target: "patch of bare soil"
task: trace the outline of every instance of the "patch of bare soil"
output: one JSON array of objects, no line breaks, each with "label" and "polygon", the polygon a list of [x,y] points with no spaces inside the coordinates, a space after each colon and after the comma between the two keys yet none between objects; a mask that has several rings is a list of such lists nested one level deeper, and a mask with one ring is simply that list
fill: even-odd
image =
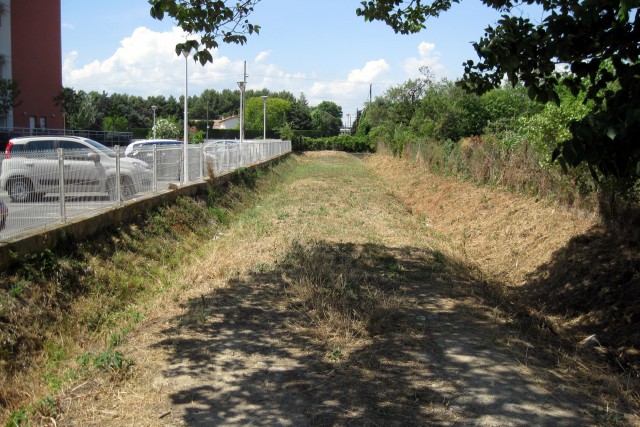
[{"label": "patch of bare soil", "polygon": [[[632,424],[639,419],[606,388],[540,356],[540,340],[516,323],[508,311],[496,306],[485,278],[500,276],[510,283],[527,284],[529,275],[565,246],[571,237],[593,227],[593,220],[508,195],[408,172],[402,165],[376,155],[364,161],[342,153],[322,153],[294,156],[288,181],[262,189],[262,201],[233,222],[225,234],[207,243],[210,253],[184,274],[185,293],[165,295],[122,350],[136,365],[124,379],[98,376],[65,392],[57,425],[98,426],[325,425],[480,425],[484,426]],[[477,236],[486,236],[483,247]]]}]

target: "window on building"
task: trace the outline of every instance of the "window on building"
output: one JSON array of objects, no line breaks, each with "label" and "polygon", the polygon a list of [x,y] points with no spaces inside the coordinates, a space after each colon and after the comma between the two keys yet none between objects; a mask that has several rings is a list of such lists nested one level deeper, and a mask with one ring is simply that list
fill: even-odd
[{"label": "window on building", "polygon": [[45,129],[47,127],[46,124],[46,117],[40,117],[39,126],[41,129]]}]

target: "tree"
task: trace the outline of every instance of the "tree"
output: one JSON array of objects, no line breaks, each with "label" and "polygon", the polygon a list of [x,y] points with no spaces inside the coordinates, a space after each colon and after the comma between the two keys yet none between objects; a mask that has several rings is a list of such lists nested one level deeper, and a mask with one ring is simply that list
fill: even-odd
[{"label": "tree", "polygon": [[18,100],[20,94],[19,85],[17,81],[9,79],[0,79],[0,115],[5,115],[14,108],[15,108],[22,103]]},{"label": "tree", "polygon": [[330,136],[334,136],[339,135],[342,121],[334,116],[328,112],[318,108],[313,109],[311,114],[313,126],[316,130],[320,131],[323,137]]},{"label": "tree", "polygon": [[207,62],[212,62],[212,55],[210,51],[219,45],[217,38],[225,43],[246,44],[248,34],[259,33],[260,27],[249,22],[247,18],[253,11],[255,5],[261,0],[236,0],[235,4],[228,6],[226,0],[149,0],[151,7],[150,13],[153,18],[160,20],[164,18],[165,14],[177,20],[178,24],[189,35],[198,34],[200,41],[190,39],[176,45],[176,54],[180,55],[183,51],[194,51],[194,59],[204,65]]},{"label": "tree", "polygon": [[[273,130],[281,128],[284,124],[284,120],[287,113],[291,107],[291,102],[281,99],[269,97],[267,100],[267,129],[271,129]],[[264,105],[261,97],[254,97],[247,100],[245,108],[246,129],[262,130],[263,126],[263,115]]]},{"label": "tree", "polygon": [[107,132],[122,132],[127,131],[129,125],[125,117],[121,116],[108,116],[103,121],[103,130]]},{"label": "tree", "polygon": [[60,93],[56,96],[53,99],[56,105],[60,107],[62,111],[64,116],[65,128],[72,128],[71,123],[71,117],[77,113],[80,103],[80,98],[77,92],[73,88],[67,87],[63,87]]},{"label": "tree", "polygon": [[301,93],[299,99],[293,102],[288,115],[288,122],[292,130],[309,130],[312,128],[311,109],[309,106],[304,93]]},{"label": "tree", "polygon": [[[530,97],[543,103],[550,102],[559,103],[558,85],[566,85],[576,97],[581,91],[586,94],[584,102],[591,107],[588,115],[571,123],[571,137],[559,144],[553,155],[564,167],[587,163],[595,179],[612,178],[618,189],[624,191],[633,187],[640,177],[640,152],[636,140],[640,127],[640,18],[638,0],[526,0],[528,4],[535,4],[542,8],[544,18],[538,25],[521,16],[521,3],[510,0],[484,0],[485,5],[504,13],[496,25],[488,27],[484,36],[473,45],[480,59],[479,63],[469,60],[464,64],[465,72],[461,84],[465,89],[481,94],[500,85],[505,76],[514,85],[521,81],[527,89]],[[355,12],[369,21],[378,20],[386,23],[397,32],[405,34],[418,32],[424,28],[427,18],[438,16],[460,0],[433,0],[429,3],[406,0],[367,0]],[[565,63],[571,73],[564,75],[557,67]]]},{"label": "tree", "polygon": [[[169,117],[170,118],[161,118],[157,119],[156,124],[156,138],[163,139],[178,139],[183,137],[183,130],[173,118]],[[152,138],[152,131],[150,131],[149,137]]]},{"label": "tree", "polygon": [[78,95],[78,101],[75,113],[69,117],[70,127],[74,129],[90,129],[95,127],[97,119],[97,112],[93,97],[89,94],[79,90]]},{"label": "tree", "polygon": [[328,113],[332,116],[336,118],[341,122],[343,114],[342,112],[342,108],[335,103],[330,101],[323,101],[315,107],[315,110],[323,111]]}]

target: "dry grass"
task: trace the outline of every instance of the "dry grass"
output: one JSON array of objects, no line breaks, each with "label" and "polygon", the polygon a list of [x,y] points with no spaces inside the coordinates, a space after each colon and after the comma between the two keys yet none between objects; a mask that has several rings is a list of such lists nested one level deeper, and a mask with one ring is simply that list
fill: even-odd
[{"label": "dry grass", "polygon": [[587,215],[560,207],[554,203],[525,197],[453,179],[445,178],[427,172],[422,168],[388,156],[375,156],[369,162],[370,167],[394,185],[393,190],[416,216],[420,217],[425,226],[447,236],[453,248],[466,256],[486,274],[510,285],[523,285],[528,275],[540,265],[551,260],[554,252],[565,246],[572,237],[586,232],[597,224],[597,218],[593,215]]},{"label": "dry grass", "polygon": [[[548,411],[561,401],[565,412],[593,407],[592,398],[616,410],[585,419],[626,423],[619,411],[621,398],[603,384],[608,380],[617,388],[620,383],[605,370],[601,376],[555,359],[557,342],[536,324],[525,326],[502,283],[520,290],[532,283],[530,273],[554,259],[555,254],[593,226],[594,220],[548,204],[433,176],[394,159],[375,155],[363,162],[344,153],[313,153],[298,156],[276,169],[265,181],[255,180],[249,188],[229,187],[228,198],[219,200],[229,216],[229,226],[201,238],[197,249],[185,254],[185,270],[175,265],[171,283],[136,309],[146,314],[119,349],[135,363],[123,378],[97,372],[66,389],[59,397],[58,425],[164,425],[191,424],[348,425],[433,425],[472,424],[479,419],[499,425],[522,421],[525,415],[506,412],[519,387],[528,392],[516,397],[524,403],[541,388],[550,390],[544,405],[532,412]],[[466,406],[459,400],[470,393],[484,395],[501,408],[494,413],[491,405]],[[567,361],[582,363],[580,358],[567,353]],[[533,313],[525,319],[550,319]],[[477,366],[465,360],[479,357]],[[573,421],[584,420],[577,412]]]},{"label": "dry grass", "polygon": [[[579,371],[609,385],[612,393],[623,393],[631,401],[640,402],[640,332],[632,326],[640,321],[640,273],[637,268],[640,263],[637,239],[634,231],[626,233],[605,229],[596,215],[566,208],[548,200],[525,197],[431,174],[422,167],[388,156],[378,156],[370,159],[369,165],[382,176],[394,182],[394,191],[428,227],[441,233],[451,250],[460,254],[479,271],[486,280],[494,283],[486,296],[502,306],[525,327],[539,334],[547,349],[545,358],[563,360],[565,365],[580,366]],[[592,351],[578,350],[580,341],[595,333],[601,346]]]}]

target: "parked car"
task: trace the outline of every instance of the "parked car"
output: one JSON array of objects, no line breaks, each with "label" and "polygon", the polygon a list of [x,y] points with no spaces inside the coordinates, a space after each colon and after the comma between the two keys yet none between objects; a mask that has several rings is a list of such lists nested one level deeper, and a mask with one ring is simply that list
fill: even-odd
[{"label": "parked car", "polygon": [[[31,200],[40,200],[46,193],[59,193],[59,164],[57,149],[63,148],[64,182],[65,193],[106,193],[113,201],[116,197],[116,154],[114,150],[88,138],[65,136],[39,136],[35,137],[21,137],[10,139],[7,145],[0,175],[0,187],[7,191],[11,200],[15,202],[25,202]],[[123,200],[130,199],[137,193],[150,189],[153,176],[150,165],[138,159],[120,158],[120,193]]]},{"label": "parked car", "polygon": [[129,144],[125,149],[125,156],[130,157],[135,157],[143,153],[148,153],[146,152],[152,151],[154,145],[158,147],[158,149],[167,148],[177,148],[183,146],[183,141],[168,139],[148,139],[142,140],[135,141]]},{"label": "parked car", "polygon": [[180,180],[182,167],[183,141],[167,139],[151,139],[147,140],[141,140],[130,143],[125,150],[125,157],[134,158],[144,161],[150,165],[152,165],[154,161],[153,147],[156,146],[156,153],[157,179]]},{"label": "parked car", "polygon": [[1,231],[5,228],[7,219],[8,217],[8,209],[5,203],[1,200],[0,201],[0,231]]},{"label": "parked car", "polygon": [[221,173],[229,171],[239,166],[239,153],[242,146],[241,145],[239,140],[227,139],[229,140],[213,140],[207,141],[204,145],[204,153],[207,159],[207,162],[211,165],[214,173]]}]

